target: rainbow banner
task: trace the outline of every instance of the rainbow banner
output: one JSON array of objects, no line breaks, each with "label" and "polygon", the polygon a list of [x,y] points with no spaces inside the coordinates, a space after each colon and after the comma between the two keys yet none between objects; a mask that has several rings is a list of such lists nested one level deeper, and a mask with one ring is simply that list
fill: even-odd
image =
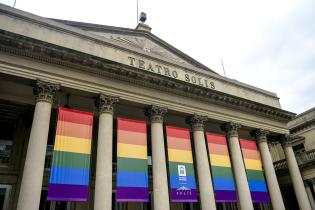
[{"label": "rainbow banner", "polygon": [[88,197],[89,175],[92,131],[93,121],[93,113],[83,112],[75,110],[63,108],[59,108],[56,134],[53,155],[49,185],[48,190],[48,200],[65,201],[87,201]]},{"label": "rainbow banner", "polygon": [[143,121],[139,121],[127,119],[119,118],[118,117],[117,122],[118,131],[117,129],[117,165],[116,202],[149,202],[148,185],[148,167],[147,150],[147,146],[146,123]]},{"label": "rainbow banner", "polygon": [[224,135],[212,133],[206,133],[208,145],[209,155],[211,165],[211,169],[216,201],[219,202],[237,202],[237,195],[233,175],[229,153],[227,145],[226,137]]},{"label": "rainbow banner", "polygon": [[190,133],[188,129],[166,126],[167,140],[168,153],[169,165],[169,171],[171,194],[171,198],[172,202],[197,202],[196,187],[196,183],[193,162],[191,147],[190,138]]},{"label": "rainbow banner", "polygon": [[240,139],[240,143],[244,160],[245,167],[250,190],[252,199],[254,203],[265,202],[269,202],[270,200],[264,176],[264,171],[263,173],[262,165],[259,152],[255,141],[246,140],[244,139]]}]

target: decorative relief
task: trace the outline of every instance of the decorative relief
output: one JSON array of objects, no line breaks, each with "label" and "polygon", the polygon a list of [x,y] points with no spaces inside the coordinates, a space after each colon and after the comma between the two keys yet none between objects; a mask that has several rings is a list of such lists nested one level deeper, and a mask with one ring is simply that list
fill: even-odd
[{"label": "decorative relief", "polygon": [[146,110],[145,114],[148,116],[149,116],[151,123],[163,123],[163,120],[164,116],[167,112],[168,111],[166,107],[156,106],[158,105],[152,105],[151,107]]},{"label": "decorative relief", "polygon": [[225,124],[224,123],[223,128],[227,133],[229,137],[238,137],[238,129],[242,127],[240,123],[232,122],[230,122]]},{"label": "decorative relief", "polygon": [[181,58],[170,52],[159,45],[148,39],[144,37],[129,36],[125,35],[115,34],[103,34],[105,33],[101,34],[101,35],[112,40],[131,47],[143,50],[144,52],[154,54],[167,59],[170,60],[187,65],[192,65],[187,62]]},{"label": "decorative relief", "polygon": [[101,93],[97,99],[96,98],[95,104],[98,109],[99,113],[100,114],[104,113],[108,113],[113,114],[114,109],[114,105],[119,102],[119,97],[114,96],[110,96],[102,94]]},{"label": "decorative relief", "polygon": [[286,134],[282,136],[281,137],[280,141],[283,148],[286,147],[291,147],[293,142],[293,138],[292,135],[288,134]]},{"label": "decorative relief", "polygon": [[54,83],[46,82],[48,81],[37,80],[36,83],[35,87],[33,89],[33,94],[34,92],[36,102],[42,101],[50,103],[53,103],[55,99],[56,92],[60,89],[60,85]]},{"label": "decorative relief", "polygon": [[262,129],[257,129],[253,131],[252,130],[251,135],[255,137],[258,143],[263,142],[267,142],[267,136],[270,132],[268,130]]},{"label": "decorative relief", "polygon": [[204,131],[204,124],[208,121],[208,117],[206,116],[194,114],[191,118],[188,119],[189,123],[190,124],[193,131]]}]

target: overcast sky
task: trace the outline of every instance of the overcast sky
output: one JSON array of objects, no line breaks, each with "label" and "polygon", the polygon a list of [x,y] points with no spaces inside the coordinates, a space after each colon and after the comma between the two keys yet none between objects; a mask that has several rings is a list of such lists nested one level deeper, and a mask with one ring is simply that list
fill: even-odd
[{"label": "overcast sky", "polygon": [[[221,63],[222,58],[225,68],[227,77],[270,91],[275,92],[278,96],[283,109],[297,113],[300,113],[315,106],[315,0],[266,0],[262,1],[248,0],[155,0],[139,0],[139,10],[147,13],[148,19],[146,23],[152,27],[152,33],[220,74],[224,75]],[[90,0],[86,1],[80,0],[17,0],[16,8],[45,17],[116,26],[130,28],[135,28],[137,19],[136,0]],[[10,5],[14,5],[14,0],[0,0],[0,2]]]}]

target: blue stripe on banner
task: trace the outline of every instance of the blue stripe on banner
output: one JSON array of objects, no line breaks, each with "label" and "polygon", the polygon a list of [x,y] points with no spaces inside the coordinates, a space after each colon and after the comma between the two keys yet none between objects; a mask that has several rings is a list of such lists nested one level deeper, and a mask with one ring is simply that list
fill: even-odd
[{"label": "blue stripe on banner", "polygon": [[147,172],[124,172],[120,171],[118,172],[117,173],[117,186],[122,187],[143,187],[148,188],[148,176]]},{"label": "blue stripe on banner", "polygon": [[217,190],[228,190],[233,191],[235,190],[235,186],[234,182],[232,178],[213,178],[214,184],[214,189]]},{"label": "blue stripe on banner", "polygon": [[173,173],[170,177],[171,189],[175,189],[185,186],[183,187],[187,187],[191,189],[196,189],[196,183],[195,176],[189,176],[181,177],[177,175],[173,175]]},{"label": "blue stripe on banner", "polygon": [[264,180],[249,180],[248,183],[249,183],[249,187],[251,192],[267,192],[267,189],[266,184]]},{"label": "blue stripe on banner", "polygon": [[66,168],[54,166],[51,167],[50,183],[55,184],[64,184],[83,185],[88,185],[89,179],[89,169],[75,168]]}]

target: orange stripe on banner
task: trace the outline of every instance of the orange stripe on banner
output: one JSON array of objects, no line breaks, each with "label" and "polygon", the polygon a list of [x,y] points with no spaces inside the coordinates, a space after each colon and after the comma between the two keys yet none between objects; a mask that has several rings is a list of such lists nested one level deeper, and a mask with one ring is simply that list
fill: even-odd
[{"label": "orange stripe on banner", "polygon": [[93,124],[93,113],[88,112],[84,112],[76,110],[64,108],[60,107],[59,110],[58,117],[58,121],[63,121],[75,123],[80,124],[88,125],[92,126]]},{"label": "orange stripe on banner", "polygon": [[223,145],[227,145],[227,143],[225,135],[212,133],[207,133],[207,139],[208,143],[219,144]]},{"label": "orange stripe on banner", "polygon": [[167,147],[171,149],[187,150],[191,151],[191,146],[190,139],[179,138],[173,137],[169,137],[168,135],[167,140]]},{"label": "orange stripe on banner", "polygon": [[117,142],[120,143],[130,144],[139,145],[147,145],[147,137],[146,133],[133,132],[124,130],[118,130],[117,135]]},{"label": "orange stripe on banner", "polygon": [[255,141],[248,140],[244,139],[240,139],[240,142],[241,148],[255,150],[257,150],[257,146]]},{"label": "orange stripe on banner", "polygon": [[146,123],[143,121],[134,120],[122,118],[118,118],[117,121],[118,122],[117,127],[118,130],[132,131],[133,132],[146,133]]},{"label": "orange stripe on banner", "polygon": [[179,138],[190,139],[190,133],[189,129],[185,128],[181,128],[170,126],[166,126],[166,130],[168,138],[169,137],[174,137]]},{"label": "orange stripe on banner", "polygon": [[91,139],[92,135],[92,126],[88,125],[80,124],[64,121],[58,121],[56,135],[65,136],[75,137],[80,138],[87,139]]},{"label": "orange stripe on banner", "polygon": [[258,151],[257,150],[247,149],[242,149],[243,157],[249,159],[251,159],[260,160],[260,156]]},{"label": "orange stripe on banner", "polygon": [[212,154],[224,155],[229,156],[228,149],[226,145],[216,144],[208,143],[208,145],[209,153]]}]

